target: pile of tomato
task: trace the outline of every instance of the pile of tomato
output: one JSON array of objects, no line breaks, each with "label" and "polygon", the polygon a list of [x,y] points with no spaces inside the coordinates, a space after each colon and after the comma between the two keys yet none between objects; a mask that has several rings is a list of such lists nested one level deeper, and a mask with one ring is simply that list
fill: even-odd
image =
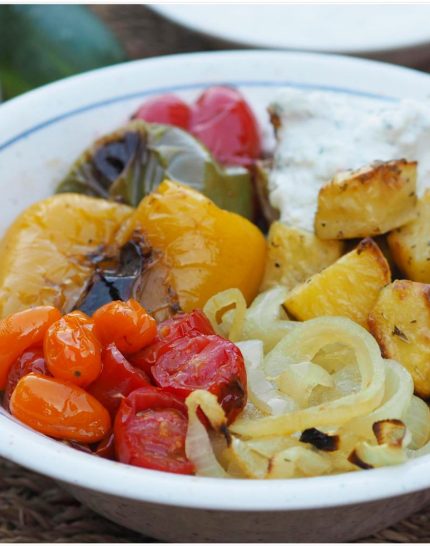
[{"label": "pile of tomato", "polygon": [[[185,399],[193,390],[204,389],[216,395],[230,423],[246,405],[246,373],[242,355],[234,344],[216,335],[206,316],[199,309],[187,314],[182,313],[157,325],[155,321],[136,300],[113,301],[100,308],[90,317],[78,310],[62,316],[56,308],[49,306],[35,307],[12,315],[0,321],[0,388],[3,392],[3,405],[18,419],[35,430],[89,452],[136,466],[184,474],[193,474],[193,464],[186,458],[185,447],[188,419]],[[203,415],[202,421],[209,426]]]},{"label": "pile of tomato", "polygon": [[189,132],[209,149],[215,158],[223,165],[240,165],[249,168],[261,155],[262,149],[260,129],[251,108],[238,90],[228,87],[216,86],[206,89],[191,106],[177,96],[172,94],[163,95],[146,101],[135,114],[134,118],[144,120],[148,122],[174,125]]}]

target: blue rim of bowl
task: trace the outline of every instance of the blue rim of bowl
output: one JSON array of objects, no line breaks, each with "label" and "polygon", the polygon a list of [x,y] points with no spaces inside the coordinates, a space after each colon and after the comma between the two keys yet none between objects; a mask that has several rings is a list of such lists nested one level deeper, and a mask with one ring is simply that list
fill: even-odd
[{"label": "blue rim of bowl", "polygon": [[277,81],[258,80],[254,81],[228,81],[198,82],[174,86],[168,86],[153,88],[122,95],[118,95],[82,106],[78,108],[67,111],[37,124],[21,132],[0,144],[0,153],[14,144],[43,129],[57,123],[80,114],[117,103],[139,98],[161,95],[167,93],[198,90],[216,85],[225,85],[244,89],[249,88],[293,88],[311,91],[320,91],[341,94],[363,98],[395,103],[398,99],[394,97],[356,90],[349,88],[311,84],[301,82],[289,81]]},{"label": "blue rim of bowl", "polygon": [[[5,421],[6,430],[0,443],[2,455],[17,463],[76,487],[144,502],[201,509],[260,511],[275,511],[328,508],[351,504],[360,504],[419,492],[429,487],[428,470],[430,455],[411,460],[402,465],[373,469],[366,472],[354,472],[303,479],[281,480],[233,480],[176,475],[142,468],[138,468],[107,460],[95,460],[87,455],[37,433],[3,412],[0,407],[0,418]],[[64,113],[41,122],[9,139],[0,145],[1,151],[33,133],[67,118],[113,103],[175,90],[198,89],[212,84],[206,81],[182,86],[168,86],[104,99]],[[346,88],[288,81],[235,82],[229,79],[229,84],[245,87],[293,87],[354,95],[358,97],[397,102],[398,98]],[[390,64],[335,55],[302,53],[267,50],[250,50],[186,54],[194,57],[217,56],[221,57],[239,53],[244,56],[259,53],[299,57],[303,60],[321,58],[347,61],[357,66],[368,64],[390,67]],[[147,485],[150,489],[128,491],[124,485],[132,486],[137,483]],[[419,74],[417,70],[392,65],[395,71]],[[99,478],[101,473],[113,470],[113,482]],[[28,460],[28,445],[42,457]],[[83,476],[75,470],[81,463],[90,473]],[[181,490],[186,485],[189,493],[185,499]],[[65,465],[53,463],[52,455],[59,460]],[[236,498],[237,488],[240,489],[240,504]],[[316,490],[325,491],[325,495],[316,495]],[[173,55],[164,58],[177,58],[185,55]],[[143,62],[159,61],[156,57]],[[56,86],[57,82],[46,87]],[[98,72],[106,69],[91,71]]]}]

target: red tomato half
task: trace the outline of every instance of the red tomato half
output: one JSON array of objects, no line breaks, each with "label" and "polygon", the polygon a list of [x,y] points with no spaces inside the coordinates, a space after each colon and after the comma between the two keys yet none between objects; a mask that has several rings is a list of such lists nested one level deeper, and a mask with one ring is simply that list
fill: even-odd
[{"label": "red tomato half", "polygon": [[91,394],[109,411],[113,418],[122,400],[133,391],[150,383],[146,374],[141,370],[134,368],[127,360],[117,348],[115,344],[112,343],[103,349],[101,358],[103,364],[102,371],[98,378],[91,384],[87,390]]},{"label": "red tomato half", "polygon": [[240,350],[231,342],[215,335],[200,335],[200,336],[180,338],[167,344],[151,370],[155,383],[164,390],[175,394],[184,399],[193,391],[199,389],[204,389],[216,395],[226,414],[228,422],[232,422],[244,407],[247,399],[245,363]]},{"label": "red tomato half", "polygon": [[136,119],[141,119],[153,123],[167,124],[176,126],[186,130],[189,129],[190,118],[191,114],[189,106],[177,96],[169,94],[147,100],[139,109],[133,117]]},{"label": "red tomato half", "polygon": [[147,386],[134,391],[127,398],[122,401],[115,420],[114,430],[116,455],[118,460],[124,463],[151,469],[182,474],[191,474],[195,471],[192,464],[185,455],[185,442],[188,420],[186,407],[183,401],[173,395],[155,387]]},{"label": "red tomato half", "polygon": [[211,335],[215,333],[208,319],[202,311],[196,309],[190,313],[181,313],[159,324],[157,330],[157,335],[151,345],[129,357],[132,364],[144,370],[147,374],[151,376],[151,367],[155,364],[159,357],[168,348],[167,343],[186,336],[190,337],[194,336],[198,336],[202,334]]},{"label": "red tomato half", "polygon": [[3,398],[3,405],[9,412],[9,402],[13,392],[20,379],[24,376],[32,372],[44,375],[52,376],[51,375],[47,368],[42,349],[40,348],[33,348],[26,351],[17,359],[10,369],[8,374],[7,381]]},{"label": "red tomato half", "polygon": [[206,90],[198,99],[192,111],[191,126],[191,133],[201,141],[212,153],[219,162],[226,165],[235,165],[250,166],[261,154],[261,145],[260,132],[257,121],[251,109],[240,92],[235,89],[227,87],[213,87]]},{"label": "red tomato half", "polygon": [[177,96],[169,94],[154,98],[145,102],[133,117],[150,122],[173,125],[189,131],[208,148],[216,160],[225,165],[241,165],[247,167],[253,164],[254,160],[260,157],[262,147],[259,126],[251,108],[238,90],[228,87],[211,87],[199,96],[196,102],[191,108]]}]

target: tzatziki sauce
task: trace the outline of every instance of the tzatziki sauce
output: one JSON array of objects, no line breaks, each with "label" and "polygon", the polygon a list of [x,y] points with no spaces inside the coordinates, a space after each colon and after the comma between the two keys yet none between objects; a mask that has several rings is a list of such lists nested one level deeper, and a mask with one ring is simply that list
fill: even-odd
[{"label": "tzatziki sauce", "polygon": [[362,100],[343,94],[285,89],[270,106],[270,111],[277,116],[279,123],[273,169],[269,179],[270,200],[272,205],[280,211],[280,221],[308,231],[313,231],[314,218],[317,208],[318,193],[321,187],[332,179],[337,172],[364,167],[374,162],[401,159],[418,161],[417,190],[419,196],[430,186],[430,101],[405,100],[380,102]]}]

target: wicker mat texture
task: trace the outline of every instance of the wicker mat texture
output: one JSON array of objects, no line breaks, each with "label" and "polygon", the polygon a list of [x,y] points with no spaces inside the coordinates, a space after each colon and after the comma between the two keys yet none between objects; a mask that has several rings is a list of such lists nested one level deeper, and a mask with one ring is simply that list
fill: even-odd
[{"label": "wicker mat texture", "polygon": [[[0,459],[0,542],[85,542],[89,543],[106,542],[110,543],[133,542],[153,542],[152,538],[145,538],[104,519],[83,506],[62,490],[51,480],[10,463]],[[130,58],[141,58],[180,52],[205,51],[228,48],[229,44],[214,41],[176,26],[162,19],[147,8],[140,5],[123,5],[94,5],[90,8],[105,21],[121,40]],[[360,542],[430,542],[430,506],[406,520]],[[429,66],[419,67],[428,70]]]}]

